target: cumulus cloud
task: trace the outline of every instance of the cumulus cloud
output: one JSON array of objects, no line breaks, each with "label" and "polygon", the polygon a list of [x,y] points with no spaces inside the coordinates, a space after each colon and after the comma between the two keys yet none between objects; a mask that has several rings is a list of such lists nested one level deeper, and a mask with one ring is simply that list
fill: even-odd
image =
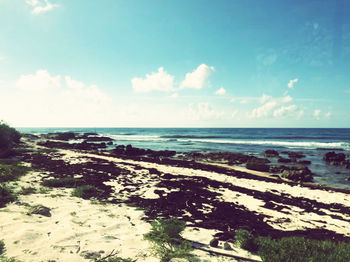
[{"label": "cumulus cloud", "polygon": [[84,83],[73,79],[69,76],[52,75],[46,70],[42,69],[33,74],[23,75],[19,77],[15,84],[15,87],[6,94],[6,101],[0,104],[0,113],[6,108],[6,112],[3,117],[12,121],[15,125],[24,126],[91,126],[92,123],[96,126],[107,126],[112,118],[112,112],[115,113],[111,102],[111,98],[96,85]]},{"label": "cumulus cloud", "polygon": [[331,112],[327,112],[325,115],[326,118],[330,118],[332,115],[332,113]]},{"label": "cumulus cloud", "polygon": [[215,93],[217,95],[225,95],[227,93],[225,89],[223,88],[218,89]]},{"label": "cumulus cloud", "polygon": [[236,102],[236,99],[235,98],[231,98],[230,101],[232,103]]},{"label": "cumulus cloud", "polygon": [[59,75],[55,76],[51,76],[48,72],[49,71],[45,70],[42,69],[37,71],[35,74],[24,75],[20,76],[16,83],[17,88],[24,90],[39,90],[52,89],[59,88],[61,85],[61,76]]},{"label": "cumulus cloud", "polygon": [[294,99],[290,96],[288,95],[284,97],[283,96],[282,101],[283,103],[287,103],[292,101]]},{"label": "cumulus cloud", "polygon": [[188,114],[192,120],[204,120],[217,119],[223,117],[224,113],[223,111],[217,111],[213,109],[209,103],[199,103],[195,104],[190,104],[188,108]]},{"label": "cumulus cloud", "polygon": [[189,73],[186,74],[185,79],[181,82],[180,87],[180,89],[188,88],[193,89],[200,89],[204,87],[209,76],[214,70],[214,67],[210,66],[210,67],[204,64],[202,64],[196,68],[193,72]]},{"label": "cumulus cloud", "polygon": [[297,108],[297,106],[295,105],[291,105],[289,106],[282,106],[274,111],[273,114],[274,117],[282,117],[287,116],[296,112]]},{"label": "cumulus cloud", "polygon": [[267,101],[271,99],[272,97],[265,94],[264,93],[260,100],[261,103],[263,104]]},{"label": "cumulus cloud", "polygon": [[140,78],[136,77],[131,80],[133,90],[136,92],[140,93],[144,93],[154,91],[172,91],[173,87],[174,77],[166,72],[165,72],[163,67],[158,68],[158,72],[154,72],[150,74],[146,74],[146,78]]},{"label": "cumulus cloud", "polygon": [[1,55],[0,56],[0,61],[5,60],[5,57]]},{"label": "cumulus cloud", "polygon": [[249,115],[252,118],[257,118],[266,117],[270,115],[271,115],[272,110],[277,106],[277,103],[274,101],[270,101],[259,107],[254,109],[253,110]]},{"label": "cumulus cloud", "polygon": [[42,1],[40,0],[26,0],[26,4],[32,7],[33,7],[32,14],[38,14],[47,12],[57,7],[59,6],[57,4],[53,4],[51,3],[47,0]]},{"label": "cumulus cloud", "polygon": [[234,118],[237,116],[238,112],[238,110],[236,110],[232,112],[231,117]]},{"label": "cumulus cloud", "polygon": [[314,118],[316,118],[318,121],[320,118],[321,110],[317,109],[313,111],[315,112],[313,114]]},{"label": "cumulus cloud", "polygon": [[170,98],[174,98],[172,99],[178,98],[179,94],[178,96],[178,93],[173,93],[173,94],[168,97]]},{"label": "cumulus cloud", "polygon": [[293,88],[295,83],[296,83],[300,80],[297,78],[290,80],[288,84],[289,89],[290,88]]}]

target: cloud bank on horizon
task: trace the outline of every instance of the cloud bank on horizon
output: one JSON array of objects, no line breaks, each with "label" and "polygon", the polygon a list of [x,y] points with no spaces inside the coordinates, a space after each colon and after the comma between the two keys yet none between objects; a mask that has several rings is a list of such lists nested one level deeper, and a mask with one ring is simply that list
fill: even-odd
[{"label": "cloud bank on horizon", "polygon": [[[0,119],[16,126],[54,126],[89,127],[93,126],[154,127],[350,127],[350,85],[350,77],[346,71],[350,59],[350,37],[343,29],[350,25],[350,18],[345,15],[337,2],[327,3],[320,7],[315,0],[305,3],[287,3],[283,5],[277,1],[266,4],[258,3],[252,10],[247,3],[223,1],[219,4],[206,1],[156,3],[152,0],[148,4],[131,1],[110,1],[105,5],[81,1],[55,0],[31,0],[15,1],[1,0],[0,16],[4,22],[0,26],[0,98]],[[275,16],[275,12],[284,14],[283,19]],[[285,35],[287,29],[295,34]],[[202,9],[200,14],[196,11],[200,5]],[[319,12],[313,11],[317,4]]]}]

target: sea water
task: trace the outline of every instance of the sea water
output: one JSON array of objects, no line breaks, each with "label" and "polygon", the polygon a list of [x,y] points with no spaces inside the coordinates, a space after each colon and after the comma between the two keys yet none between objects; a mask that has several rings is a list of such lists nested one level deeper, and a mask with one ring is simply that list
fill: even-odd
[{"label": "sea water", "polygon": [[346,177],[350,177],[350,170],[342,167],[329,166],[321,159],[325,153],[330,151],[343,152],[350,158],[350,129],[326,128],[18,128],[22,132],[36,134],[55,132],[64,132],[68,131],[81,133],[92,132],[115,139],[114,145],[126,145],[130,144],[135,147],[157,150],[175,150],[179,152],[210,152],[221,151],[240,152],[259,156],[263,156],[263,152],[268,149],[273,149],[279,152],[288,151],[295,151],[304,153],[307,160],[313,161],[309,168],[315,173],[314,182],[344,188],[350,188],[350,181],[346,181]]}]

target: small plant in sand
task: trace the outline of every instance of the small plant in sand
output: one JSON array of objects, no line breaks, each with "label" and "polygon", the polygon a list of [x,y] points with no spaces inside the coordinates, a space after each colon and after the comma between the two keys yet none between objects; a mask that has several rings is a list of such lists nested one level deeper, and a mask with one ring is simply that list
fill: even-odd
[{"label": "small plant in sand", "polygon": [[27,195],[31,194],[36,193],[36,188],[32,187],[23,187],[22,185],[20,192],[19,190],[19,194],[26,195]]},{"label": "small plant in sand", "polygon": [[255,252],[258,250],[258,246],[257,245],[256,240],[252,234],[249,231],[240,229],[235,231],[235,243],[241,248],[247,250],[251,252]]},{"label": "small plant in sand", "polygon": [[6,160],[1,160],[0,163],[0,182],[5,182],[14,181],[18,179],[19,177],[25,175],[29,170],[30,172],[31,168],[24,166],[21,165],[20,162],[16,161]]},{"label": "small plant in sand", "polygon": [[1,256],[4,252],[5,254],[5,252],[6,248],[5,250],[5,245],[3,241],[4,240],[0,240],[0,254]]},{"label": "small plant in sand", "polygon": [[45,179],[42,183],[42,185],[48,187],[58,187],[73,188],[82,185],[82,181],[74,178],[72,177],[66,177],[64,178],[58,178],[46,180]]},{"label": "small plant in sand", "polygon": [[7,203],[14,202],[12,201],[16,200],[16,196],[10,187],[7,186],[3,184],[0,184],[0,208],[5,207]]},{"label": "small plant in sand", "polygon": [[93,197],[98,197],[101,193],[101,191],[97,188],[93,186],[89,185],[83,185],[85,186],[80,186],[74,189],[72,193],[72,196],[79,197],[85,199],[89,199]]},{"label": "small plant in sand", "polygon": [[5,252],[6,250],[4,242],[1,239],[0,242],[0,262],[22,262],[14,258],[8,258],[5,256]]},{"label": "small plant in sand", "polygon": [[192,247],[190,242],[182,238],[181,234],[185,228],[185,222],[179,220],[174,218],[163,220],[157,220],[151,223],[152,227],[151,231],[145,234],[144,233],[144,238],[149,241],[150,241],[152,246],[151,251],[154,255],[158,257],[164,262],[168,261],[173,258],[190,258],[194,256],[191,255]]}]

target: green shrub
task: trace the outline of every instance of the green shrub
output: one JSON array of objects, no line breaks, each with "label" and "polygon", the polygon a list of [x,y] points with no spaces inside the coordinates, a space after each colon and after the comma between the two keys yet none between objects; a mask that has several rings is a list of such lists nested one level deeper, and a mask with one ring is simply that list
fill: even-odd
[{"label": "green shrub", "polygon": [[79,197],[85,199],[89,199],[92,197],[96,197],[100,196],[101,192],[99,189],[93,186],[89,185],[83,185],[85,186],[80,186],[74,189],[72,193],[72,196]]},{"label": "green shrub", "polygon": [[21,136],[19,132],[13,128],[9,127],[8,125],[1,121],[0,122],[0,157],[7,157],[10,153],[14,145],[20,141]]},{"label": "green shrub", "polygon": [[174,218],[164,220],[158,220],[151,223],[152,227],[151,231],[143,235],[145,239],[151,242],[152,248],[152,253],[163,261],[168,261],[173,258],[188,258],[192,256],[190,252],[193,250],[189,241],[187,241],[181,237],[181,233],[185,228],[185,222],[179,220]]},{"label": "green shrub", "polygon": [[60,187],[73,188],[77,186],[82,185],[83,180],[76,179],[72,177],[67,177],[63,178],[59,178],[55,179],[45,180],[42,182],[42,185],[48,187]]},{"label": "green shrub", "polygon": [[1,256],[4,252],[5,254],[5,252],[6,248],[5,250],[5,245],[3,241],[4,240],[0,240],[0,254]]},{"label": "green shrub", "polygon": [[259,250],[259,254],[264,262],[278,262],[282,261],[289,262],[340,262],[350,261],[350,243],[326,241],[312,240],[301,237],[292,237],[275,240],[265,237],[260,237],[258,240]]},{"label": "green shrub", "polygon": [[5,185],[1,184],[0,185],[0,208],[5,207],[7,203],[14,202],[12,201],[16,200],[16,197],[11,189]]},{"label": "green shrub", "polygon": [[249,231],[245,230],[236,230],[235,233],[235,243],[241,248],[247,250],[251,252],[256,252],[258,248],[256,241],[254,237]]},{"label": "green shrub", "polygon": [[4,164],[0,163],[0,182],[5,182],[17,180],[19,177],[25,175],[31,168],[24,166],[19,165],[19,162],[13,162],[13,164],[10,164],[10,162],[6,162],[9,164]]}]

